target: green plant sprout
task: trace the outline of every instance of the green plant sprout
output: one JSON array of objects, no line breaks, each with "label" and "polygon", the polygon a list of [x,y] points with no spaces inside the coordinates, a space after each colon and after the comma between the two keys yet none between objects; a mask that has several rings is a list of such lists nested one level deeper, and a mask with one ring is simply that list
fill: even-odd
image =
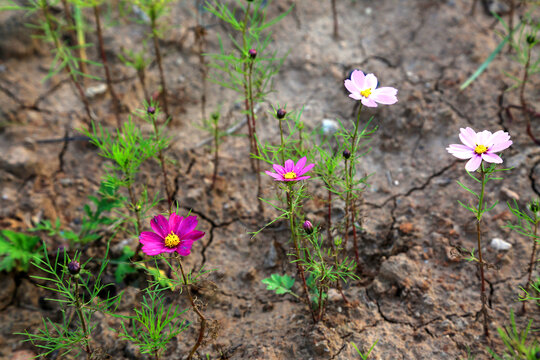
[{"label": "green plant sprout", "polygon": [[112,297],[108,296],[106,300],[101,300],[99,295],[109,285],[104,285],[101,279],[107,265],[108,245],[104,257],[101,261],[101,265],[95,277],[87,269],[90,260],[83,264],[80,263],[80,252],[72,259],[64,249],[57,251],[52,263],[45,244],[43,244],[43,257],[35,260],[32,264],[46,275],[31,275],[34,279],[47,282],[39,286],[56,294],[59,298],[48,298],[47,300],[58,302],[62,305],[60,311],[62,318],[60,323],[54,322],[50,319],[43,319],[43,326],[32,333],[27,331],[17,334],[26,336],[25,341],[29,341],[35,346],[42,350],[41,355],[46,356],[57,351],[60,357],[64,357],[79,346],[86,352],[87,356],[91,358],[94,351],[91,341],[91,334],[97,323],[93,321],[93,313],[98,312],[113,312],[121,298],[122,293]]},{"label": "green plant sprout", "polygon": [[170,111],[168,103],[168,91],[163,68],[161,52],[159,44],[159,38],[163,35],[158,26],[161,17],[166,14],[168,5],[174,0],[129,0],[135,5],[147,16],[150,21],[151,35],[153,43],[156,60],[159,69],[161,88],[161,97],[163,101],[163,107],[166,117],[170,121],[172,121],[172,117]]},{"label": "green plant sprout", "polygon": [[[166,147],[167,143],[163,138],[156,142],[156,137],[150,138],[143,137],[140,129],[136,127],[131,118],[117,131],[116,137],[100,125],[97,127],[93,125],[93,131],[82,131],[90,138],[90,142],[98,147],[99,151],[99,155],[107,159],[111,160],[112,164],[107,164],[106,171],[105,181],[109,186],[126,188],[129,196],[126,200],[125,204],[135,216],[134,227],[134,234],[140,233],[142,218],[158,203],[157,194],[153,199],[149,199],[146,187],[139,194],[136,189],[136,176],[139,171],[142,164],[150,158],[155,157],[158,152]],[[140,243],[136,251],[136,256],[138,256],[141,246]],[[128,218],[129,221],[134,218]]]},{"label": "green plant sprout", "polygon": [[[538,233],[538,226],[540,222],[540,215],[539,217],[540,207],[539,200],[537,199],[527,203],[527,208],[530,212],[520,209],[516,201],[514,199],[514,207],[509,203],[507,203],[509,209],[519,222],[516,224],[508,223],[505,227],[517,232],[522,235],[532,238],[532,249],[528,269],[528,278],[523,292],[528,293],[531,284],[532,274],[533,271],[537,262],[536,257],[537,244],[540,240]],[[522,311],[526,313],[526,302],[523,302]]]},{"label": "green plant sprout", "polygon": [[118,55],[119,59],[128,67],[130,67],[135,70],[144,95],[144,101],[148,102],[152,100],[151,99],[146,84],[146,69],[152,61],[146,57],[145,45],[143,42],[143,50],[136,52],[129,50],[123,50],[123,52]]},{"label": "green plant sprout", "polygon": [[222,138],[226,136],[227,132],[220,129],[219,123],[221,119],[221,107],[220,105],[216,111],[212,112],[209,119],[204,118],[202,129],[209,133],[212,138],[212,152],[214,156],[213,160],[214,164],[212,179],[211,189],[214,189],[217,178],[218,173],[219,161],[219,151]]},{"label": "green plant sprout", "polygon": [[[458,185],[471,194],[478,200],[478,205],[467,205],[458,200],[458,203],[464,208],[472,213],[476,219],[478,258],[474,257],[474,248],[471,252],[471,256],[468,261],[476,261],[479,269],[481,281],[481,312],[483,316],[483,321],[484,335],[489,338],[488,318],[487,297],[485,287],[484,268],[487,264],[483,259],[482,255],[481,232],[481,221],[484,214],[492,209],[497,205],[498,201],[489,207],[485,199],[485,186],[491,180],[502,180],[502,178],[493,176],[498,172],[512,170],[510,169],[498,169],[496,165],[504,162],[496,153],[504,150],[512,145],[509,134],[500,130],[493,134],[487,130],[477,133],[471,128],[462,129],[460,132],[460,138],[463,144],[452,144],[447,149],[448,152],[460,159],[469,159],[465,167],[466,171],[470,178],[481,185],[480,194],[474,191],[461,182],[457,180]],[[479,172],[479,177],[475,176],[470,172]],[[489,166],[484,163],[491,163]]]},{"label": "green plant sprout", "polygon": [[506,349],[502,356],[497,355],[491,348],[486,348],[494,360],[538,360],[540,357],[540,345],[537,340],[533,339],[531,342],[528,338],[533,322],[532,318],[529,322],[527,326],[524,330],[518,330],[515,320],[514,312],[511,309],[510,314],[510,325],[503,328],[497,328],[500,337],[506,347]]},{"label": "green plant sprout", "polygon": [[78,6],[83,7],[91,7],[93,11],[98,42],[98,52],[101,58],[101,63],[104,69],[107,88],[107,90],[111,96],[118,129],[121,127],[121,117],[120,119],[121,106],[119,98],[114,89],[112,79],[108,62],[105,51],[105,47],[103,39],[101,19],[100,18],[100,11],[99,7],[104,3],[104,0],[69,0]]},{"label": "green plant sprout", "polygon": [[40,241],[39,236],[33,236],[5,229],[0,231],[0,271],[10,272],[14,269],[18,271],[28,272],[30,263],[44,257],[37,246]]},{"label": "green plant sprout", "polygon": [[111,226],[115,227],[121,224],[122,220],[105,214],[117,209],[121,208],[126,199],[118,193],[118,187],[111,186],[102,181],[98,193],[99,197],[88,196],[95,210],[93,210],[91,204],[85,204],[83,208],[84,212],[80,230],[76,231],[63,229],[59,218],[57,218],[54,224],[49,220],[43,220],[29,231],[41,231],[46,232],[48,236],[57,236],[69,242],[70,246],[77,245],[84,245],[97,240],[103,237],[102,231],[104,226]]},{"label": "green plant sprout", "polygon": [[134,309],[135,315],[131,316],[114,315],[128,321],[128,327],[123,320],[121,329],[115,331],[119,332],[120,339],[129,341],[139,348],[142,354],[152,354],[155,360],[161,359],[161,355],[166,349],[168,343],[179,334],[186,330],[190,324],[183,319],[179,319],[187,310],[180,310],[178,305],[174,306],[171,303],[167,308],[163,294],[164,289],[155,284],[148,287],[144,290],[145,294],[141,302],[140,307]]},{"label": "green plant sprout", "polygon": [[376,340],[372,345],[368,351],[364,354],[360,351],[354,342],[352,342],[350,343],[356,351],[360,356],[362,360],[368,360],[368,359],[379,340]]},{"label": "green plant sprout", "polygon": [[[262,0],[249,1],[246,7],[242,0],[235,1],[242,11],[242,20],[238,20],[235,13],[228,8],[226,3],[215,1],[207,1],[205,9],[227,24],[238,33],[239,41],[233,34],[229,36],[235,48],[235,51],[227,52],[219,36],[220,53],[214,54],[205,54],[211,58],[209,66],[219,73],[212,76],[210,80],[226,88],[232,89],[243,97],[244,109],[249,134],[252,171],[256,173],[257,179],[257,198],[261,198],[261,187],[259,153],[256,137],[256,118],[254,104],[263,102],[268,93],[272,90],[272,78],[279,70],[285,58],[277,58],[275,51],[267,58],[266,52],[271,40],[271,32],[263,37],[263,32],[282,20],[292,9],[292,7],[272,20],[267,21],[265,8],[269,3]],[[262,204],[259,199],[259,205],[262,210]]]},{"label": "green plant sprout", "polygon": [[36,12],[41,12],[45,19],[37,25],[28,24],[28,26],[34,28],[42,33],[36,37],[53,44],[54,48],[54,58],[47,75],[44,80],[48,79],[64,70],[69,74],[69,78],[77,90],[77,94],[84,107],[87,117],[85,121],[89,129],[94,116],[90,108],[90,104],[81,83],[82,77],[96,78],[81,71],[81,63],[84,62],[96,65],[100,65],[87,59],[82,59],[74,55],[73,51],[81,47],[89,45],[69,46],[62,41],[62,31],[64,27],[59,19],[54,16],[50,11],[50,7],[57,4],[57,0],[48,1],[46,0],[32,0],[27,2],[27,6],[20,6],[12,0],[9,0],[10,6],[6,6],[0,9],[1,10],[21,10],[29,14]]}]

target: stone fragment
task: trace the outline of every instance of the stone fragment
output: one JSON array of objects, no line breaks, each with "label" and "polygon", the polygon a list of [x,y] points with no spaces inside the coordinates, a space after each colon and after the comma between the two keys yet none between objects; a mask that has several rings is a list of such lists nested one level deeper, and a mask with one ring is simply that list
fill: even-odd
[{"label": "stone fragment", "polygon": [[494,249],[499,251],[508,250],[509,250],[512,246],[513,245],[499,238],[495,238],[490,242],[490,246]]},{"label": "stone fragment", "polygon": [[5,151],[0,151],[0,167],[20,178],[27,178],[40,172],[42,163],[35,152],[22,145],[18,145],[9,148]]}]

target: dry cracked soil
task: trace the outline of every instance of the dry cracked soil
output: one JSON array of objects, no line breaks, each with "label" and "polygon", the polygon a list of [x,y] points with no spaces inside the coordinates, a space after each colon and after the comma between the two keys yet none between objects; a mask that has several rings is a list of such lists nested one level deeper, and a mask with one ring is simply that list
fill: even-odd
[{"label": "dry cracked soil", "polygon": [[[540,194],[540,149],[526,133],[524,119],[518,110],[511,119],[505,109],[519,102],[517,90],[506,91],[514,82],[504,72],[519,76],[522,70],[511,54],[504,50],[469,88],[461,92],[458,87],[499,45],[501,27],[479,2],[475,13],[470,15],[472,0],[338,0],[339,38],[333,39],[330,0],[274,0],[267,5],[270,18],[295,5],[291,13],[273,29],[271,47],[281,55],[288,54],[267,100],[257,107],[258,131],[264,141],[276,142],[280,133],[270,113],[272,104],[287,104],[287,110],[303,109],[302,119],[308,131],[320,129],[323,119],[353,120],[357,103],[348,97],[342,83],[353,68],[376,74],[381,84],[399,89],[397,104],[364,111],[363,119],[372,115],[379,128],[360,167],[371,175],[361,210],[365,218],[360,238],[361,280],[347,283],[343,290],[350,303],[331,292],[325,320],[314,325],[302,302],[267,291],[261,280],[274,273],[295,273],[286,256],[290,248],[287,224],[279,222],[252,239],[248,233],[258,229],[275,214],[269,206],[261,215],[255,199],[255,177],[250,169],[246,136],[225,137],[216,188],[211,191],[212,155],[203,142],[209,135],[201,130],[201,84],[198,49],[192,30],[196,23],[192,1],[175,2],[164,20],[167,28],[161,43],[173,120],[168,128],[173,141],[166,153],[174,183],[174,194],[182,213],[192,210],[206,236],[194,245],[193,255],[184,260],[190,269],[215,269],[194,290],[212,324],[213,334],[198,354],[215,359],[357,359],[351,342],[366,350],[378,339],[372,358],[418,360],[467,359],[468,351],[478,359],[489,359],[488,346],[500,353],[505,349],[495,329],[507,325],[511,308],[516,314],[517,326],[524,327],[530,319],[538,329],[540,313],[533,303],[526,314],[520,314],[519,287],[524,286],[532,241],[503,227],[512,218],[505,201],[517,200],[520,205]],[[33,20],[17,12],[2,12],[0,22],[0,228],[25,231],[41,219],[60,219],[66,228],[78,228],[88,196],[96,194],[106,162],[76,130],[85,126],[84,110],[65,73],[43,82],[53,58],[48,44],[40,43],[23,23]],[[456,180],[469,181],[463,163],[444,150],[449,143],[458,143],[459,128],[508,130],[514,143],[505,154],[505,164],[516,168],[504,174],[504,180],[488,184],[488,200],[501,202],[484,217],[483,252],[493,267],[486,271],[491,338],[484,338],[480,319],[479,277],[476,266],[462,258],[455,248],[475,248],[475,219],[456,203],[473,199],[456,184]],[[0,273],[0,356],[4,359],[28,359],[38,351],[14,333],[39,327],[42,316],[55,318],[59,310],[44,300],[49,292],[38,287],[28,273]],[[116,89],[124,107],[123,118],[140,106],[144,96],[135,74],[117,59],[121,49],[141,49],[148,26],[116,18],[113,11],[104,35]],[[117,319],[97,313],[93,342],[106,359],[147,359],[134,346],[120,340],[111,329],[120,326]],[[242,121],[241,105],[234,93],[209,82],[206,93],[208,113],[221,104],[225,127]],[[140,299],[143,275],[119,285],[108,271],[106,277],[116,291],[125,291],[119,311],[127,315]],[[303,207],[311,221],[324,224],[326,194],[321,183],[309,188],[314,198]],[[114,129],[115,122],[110,96],[103,94],[91,98],[91,107],[101,123]],[[196,336],[195,324],[169,345],[164,359],[183,359]],[[205,13],[208,52],[218,51],[218,33],[224,37],[228,27]],[[153,162],[145,165],[137,180],[154,192],[161,189],[160,166]],[[123,245],[137,246],[137,237],[119,233],[111,243],[111,257],[118,256]],[[539,78],[532,75],[524,96],[538,112]],[[153,62],[148,69],[148,88],[155,92],[159,87],[158,67]],[[83,250],[83,257],[99,257],[104,252],[104,241]],[[496,250],[488,245],[493,238],[500,238],[513,245],[507,251]],[[273,183],[263,176],[263,195],[270,199],[276,190]],[[188,307],[186,298],[170,291],[168,301]],[[333,212],[336,222],[344,216],[343,203],[335,202]],[[42,237],[51,248],[62,245],[58,238]],[[90,79],[85,85],[93,88],[105,82]],[[144,132],[151,132],[147,124],[139,122]],[[537,120],[531,130],[540,135]],[[99,59],[92,46],[89,56]],[[163,201],[155,212],[166,210]],[[236,134],[247,134],[244,126]]]}]

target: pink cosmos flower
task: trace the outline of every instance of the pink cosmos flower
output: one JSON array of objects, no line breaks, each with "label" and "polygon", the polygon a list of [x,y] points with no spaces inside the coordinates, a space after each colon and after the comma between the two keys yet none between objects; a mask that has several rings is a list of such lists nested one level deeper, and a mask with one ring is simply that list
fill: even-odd
[{"label": "pink cosmos flower", "polygon": [[316,164],[310,164],[305,166],[307,158],[305,156],[298,161],[296,165],[294,164],[293,160],[289,159],[285,161],[285,165],[284,167],[277,164],[273,164],[273,169],[277,172],[264,171],[269,175],[275,179],[275,181],[297,181],[307,179],[311,176],[301,176],[313,168]]},{"label": "pink cosmos flower", "polygon": [[396,103],[398,100],[396,96],[398,91],[397,89],[390,87],[385,87],[377,88],[378,81],[374,74],[369,74],[365,75],[361,70],[354,70],[351,75],[351,79],[346,79],[344,85],[350,93],[348,96],[356,100],[361,100],[362,104],[368,107],[378,107],[377,103],[390,105]]},{"label": "pink cosmos flower", "polygon": [[482,160],[491,163],[501,164],[503,161],[496,153],[508,148],[513,144],[508,133],[500,130],[492,134],[490,131],[485,130],[481,132],[477,133],[472,129],[468,127],[464,129],[461,127],[459,137],[463,144],[450,144],[446,150],[451,154],[460,159],[470,159],[465,166],[466,170],[470,172],[476,171],[480,167]]},{"label": "pink cosmos flower", "polygon": [[139,237],[140,242],[143,244],[142,251],[149,256],[157,255],[163,253],[171,253],[176,252],[182,256],[186,256],[190,254],[193,242],[203,237],[206,233],[194,229],[198,223],[196,216],[188,216],[185,218],[172,212],[168,221],[163,215],[159,215],[153,218],[150,222],[152,228],[154,232],[150,232],[146,231],[141,233]]}]

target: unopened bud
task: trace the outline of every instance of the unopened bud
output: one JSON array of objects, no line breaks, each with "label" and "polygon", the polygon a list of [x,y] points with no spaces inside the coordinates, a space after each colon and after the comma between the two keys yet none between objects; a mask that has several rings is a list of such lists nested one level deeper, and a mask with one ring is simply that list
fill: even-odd
[{"label": "unopened bud", "polygon": [[303,228],[308,235],[312,234],[314,229],[312,223],[308,220],[306,220],[303,225]]},{"label": "unopened bud", "polygon": [[346,160],[350,158],[351,154],[351,152],[349,150],[345,149],[342,154],[343,156]]},{"label": "unopened bud", "polygon": [[534,213],[538,213],[540,209],[539,210],[539,206],[538,202],[532,202],[530,205],[530,210]]},{"label": "unopened bud", "polygon": [[276,114],[277,118],[281,120],[282,119],[285,117],[286,113],[287,112],[283,109],[281,108],[277,110]]},{"label": "unopened bud", "polygon": [[67,265],[69,271],[71,275],[75,275],[79,274],[81,267],[79,262],[74,260]]},{"label": "unopened bud", "polygon": [[250,49],[248,52],[249,55],[251,59],[255,59],[257,55],[257,50],[255,49]]},{"label": "unopened bud", "polygon": [[152,106],[149,106],[147,109],[147,113],[151,115],[155,114],[156,108]]},{"label": "unopened bud", "polygon": [[528,35],[526,38],[527,43],[530,45],[534,44],[536,39],[534,35]]}]

